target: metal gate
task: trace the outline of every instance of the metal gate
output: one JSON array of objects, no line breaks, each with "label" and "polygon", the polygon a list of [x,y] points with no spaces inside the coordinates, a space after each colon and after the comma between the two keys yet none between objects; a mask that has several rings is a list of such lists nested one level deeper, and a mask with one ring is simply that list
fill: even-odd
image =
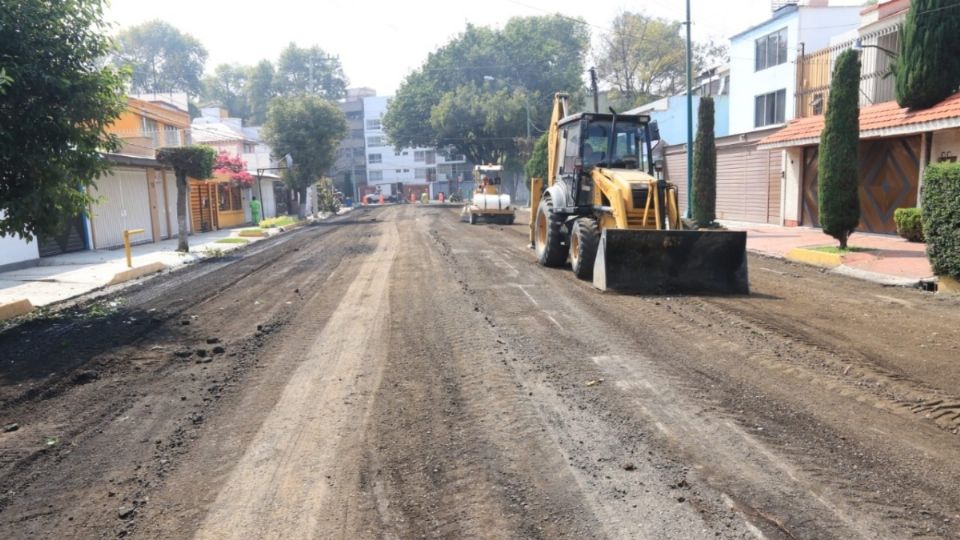
[{"label": "metal gate", "polygon": [[85,250],[87,248],[86,244],[83,217],[78,215],[67,219],[61,226],[57,234],[53,235],[38,235],[38,242],[39,256],[44,257]]}]

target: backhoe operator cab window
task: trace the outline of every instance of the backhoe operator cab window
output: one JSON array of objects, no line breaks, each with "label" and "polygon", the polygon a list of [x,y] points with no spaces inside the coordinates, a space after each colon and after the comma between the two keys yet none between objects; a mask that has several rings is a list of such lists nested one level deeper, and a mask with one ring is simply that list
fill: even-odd
[{"label": "backhoe operator cab window", "polygon": [[588,135],[583,146],[583,160],[584,170],[596,166],[623,169],[638,169],[645,170],[647,166],[647,147],[645,143],[645,132],[644,125],[618,118],[615,128],[616,132],[612,156],[607,156],[610,144],[610,130],[613,124],[608,120],[598,120],[588,123],[586,130]]},{"label": "backhoe operator cab window", "polygon": [[563,160],[561,170],[561,174],[574,174],[577,163],[577,153],[580,146],[579,124],[574,124],[564,129],[564,136],[562,140],[562,149]]}]

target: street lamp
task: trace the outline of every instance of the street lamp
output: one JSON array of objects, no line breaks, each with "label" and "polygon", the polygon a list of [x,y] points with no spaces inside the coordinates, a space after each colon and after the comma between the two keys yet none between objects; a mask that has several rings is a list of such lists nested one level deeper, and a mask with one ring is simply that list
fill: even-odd
[{"label": "street lamp", "polygon": [[875,48],[885,53],[892,58],[897,58],[897,53],[888,49],[881,47],[877,45],[867,44],[862,44],[862,38],[856,38],[852,47],[853,50],[860,52],[865,48]]}]

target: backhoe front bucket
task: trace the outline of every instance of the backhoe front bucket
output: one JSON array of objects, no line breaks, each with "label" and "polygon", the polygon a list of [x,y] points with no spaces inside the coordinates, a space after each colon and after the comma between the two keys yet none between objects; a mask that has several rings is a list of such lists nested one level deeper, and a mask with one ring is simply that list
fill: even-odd
[{"label": "backhoe front bucket", "polygon": [[730,294],[749,294],[746,252],[746,232],[738,231],[631,230],[605,229],[602,234],[593,273],[594,286],[600,289],[626,293],[654,294],[697,293]]}]

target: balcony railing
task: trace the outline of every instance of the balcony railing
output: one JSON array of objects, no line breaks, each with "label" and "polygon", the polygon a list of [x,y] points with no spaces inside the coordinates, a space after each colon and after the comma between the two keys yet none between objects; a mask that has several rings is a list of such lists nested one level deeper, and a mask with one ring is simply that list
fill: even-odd
[{"label": "balcony railing", "polygon": [[[894,59],[893,53],[899,52],[900,42],[899,24],[860,36],[861,50],[860,107],[895,99],[895,80],[891,70]],[[829,95],[831,76],[836,58],[842,52],[854,47],[856,40],[851,40],[846,42],[801,56],[797,61],[798,90],[796,94],[796,114],[797,118],[821,114],[826,111]]]}]

